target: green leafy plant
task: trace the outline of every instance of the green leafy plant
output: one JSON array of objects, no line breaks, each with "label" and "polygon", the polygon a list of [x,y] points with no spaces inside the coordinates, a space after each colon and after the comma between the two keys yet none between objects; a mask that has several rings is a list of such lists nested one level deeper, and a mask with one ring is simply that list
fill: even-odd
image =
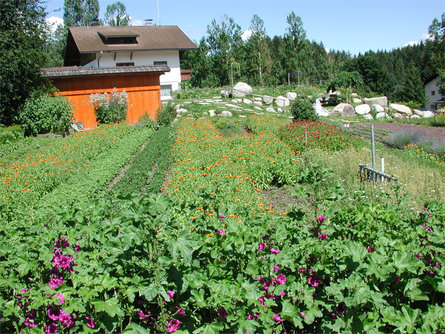
[{"label": "green leafy plant", "polygon": [[70,102],[62,96],[44,96],[32,97],[28,99],[20,113],[19,118],[25,135],[32,135],[48,133],[62,133],[68,130],[72,121],[72,116],[73,114]]},{"label": "green leafy plant", "polygon": [[294,119],[294,121],[306,120],[310,120],[315,121],[319,118],[314,109],[311,103],[308,99],[297,99],[291,103],[291,112]]},{"label": "green leafy plant", "polygon": [[175,113],[174,105],[169,100],[168,103],[165,105],[159,110],[158,109],[157,117],[157,121],[160,126],[167,126],[171,125],[172,120],[174,119]]},{"label": "green leafy plant", "polygon": [[97,120],[101,124],[116,123],[125,120],[128,109],[128,98],[125,90],[119,93],[115,87],[112,92],[108,95],[107,93],[99,94],[90,94],[90,101],[94,108]]},{"label": "green leafy plant", "polygon": [[156,131],[159,127],[159,124],[152,118],[146,113],[140,117],[138,121],[134,126],[138,128],[145,127]]}]

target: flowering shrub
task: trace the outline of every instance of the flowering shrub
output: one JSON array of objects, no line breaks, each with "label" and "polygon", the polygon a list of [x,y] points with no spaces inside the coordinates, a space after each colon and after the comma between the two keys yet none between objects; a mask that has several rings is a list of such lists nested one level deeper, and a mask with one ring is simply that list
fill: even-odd
[{"label": "flowering shrub", "polygon": [[281,138],[287,143],[292,146],[295,151],[302,151],[314,148],[319,148],[330,151],[336,151],[347,148],[353,145],[358,145],[359,141],[355,138],[345,133],[334,126],[321,121],[297,121],[286,125],[285,127],[281,129],[280,134]]},{"label": "flowering shrub", "polygon": [[110,94],[105,93],[101,94],[90,94],[90,101],[94,108],[96,116],[98,123],[102,124],[115,123],[125,120],[128,109],[128,101],[127,94],[125,90],[119,93],[115,87]]}]

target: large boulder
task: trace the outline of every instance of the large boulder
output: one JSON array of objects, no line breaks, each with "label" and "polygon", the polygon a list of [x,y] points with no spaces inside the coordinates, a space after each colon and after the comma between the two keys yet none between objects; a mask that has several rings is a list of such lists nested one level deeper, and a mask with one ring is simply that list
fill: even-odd
[{"label": "large boulder", "polygon": [[219,115],[219,116],[224,117],[231,117],[234,115],[229,111],[226,110],[222,111]]},{"label": "large boulder", "polygon": [[368,113],[366,114],[365,115],[364,113],[363,118],[369,120],[373,119],[373,118],[372,114]]},{"label": "large boulder", "polygon": [[376,119],[380,119],[387,118],[388,115],[384,112],[378,112],[376,115]]},{"label": "large boulder", "polygon": [[353,99],[353,103],[362,103],[363,102],[360,98],[354,97]]},{"label": "large boulder", "polygon": [[367,104],[362,104],[355,107],[355,111],[357,114],[364,115],[370,113],[371,109],[369,105]]},{"label": "large boulder", "polygon": [[279,96],[275,99],[275,103],[280,107],[286,107],[290,105],[290,101],[287,97],[281,96]]},{"label": "large boulder", "polygon": [[269,105],[273,103],[274,99],[273,97],[269,96],[263,96],[263,100],[264,104]]},{"label": "large boulder", "polygon": [[416,109],[413,109],[413,113],[416,115],[423,117],[424,115],[424,111]]},{"label": "large boulder", "polygon": [[271,107],[267,107],[266,110],[267,111],[272,113],[276,113],[276,110],[275,109]]},{"label": "large boulder", "polygon": [[297,93],[293,92],[287,92],[286,97],[287,95],[287,98],[291,101],[295,100],[297,97]]},{"label": "large boulder", "polygon": [[436,115],[432,112],[427,110],[428,111],[424,111],[423,116],[425,118],[435,117],[434,116]]},{"label": "large boulder", "polygon": [[244,97],[249,94],[252,94],[252,87],[246,83],[242,82],[238,82],[233,88],[232,93],[233,91],[232,95],[235,97]]},{"label": "large boulder", "polygon": [[388,100],[386,96],[381,96],[383,97],[364,98],[364,103],[367,104],[371,105],[375,104],[380,105],[384,107],[388,105]]},{"label": "large boulder", "polygon": [[352,105],[345,103],[341,103],[335,107],[332,111],[334,113],[338,112],[344,117],[352,117],[356,115],[355,110]]},{"label": "large boulder", "polygon": [[391,103],[390,106],[391,108],[400,113],[408,115],[412,115],[412,112],[410,107],[400,104]]},{"label": "large boulder", "polygon": [[373,110],[378,113],[381,113],[385,111],[384,107],[378,104],[373,104],[372,107]]},{"label": "large boulder", "polygon": [[314,110],[317,115],[325,117],[325,116],[329,116],[329,112],[324,108],[323,108],[321,104],[320,99],[317,99],[313,105]]}]

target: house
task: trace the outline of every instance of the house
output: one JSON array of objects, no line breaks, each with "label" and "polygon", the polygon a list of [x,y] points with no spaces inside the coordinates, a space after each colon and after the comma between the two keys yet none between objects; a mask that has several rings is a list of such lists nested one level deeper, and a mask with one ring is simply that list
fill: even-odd
[{"label": "house", "polygon": [[41,73],[50,80],[59,92],[70,100],[74,108],[74,116],[75,122],[82,122],[85,129],[96,127],[97,123],[93,107],[90,101],[90,95],[97,93],[109,93],[115,88],[119,91],[126,91],[128,98],[128,106],[127,121],[131,124],[136,123],[141,116],[147,114],[155,120],[158,110],[162,107],[161,100],[171,97],[171,92],[177,90],[181,81],[180,58],[184,51],[197,48],[177,26],[144,26],[140,27],[130,26],[110,27],[92,26],[90,27],[70,27],[68,36],[64,67],[58,68],[42,69]]},{"label": "house", "polygon": [[198,48],[177,26],[89,26],[85,27],[70,27],[68,35],[65,62],[65,66],[81,66],[85,68],[92,68],[128,66],[150,66],[167,65],[171,70],[160,76],[161,94],[161,99],[167,99],[171,97],[171,93],[179,89],[181,80],[180,58],[185,51]]},{"label": "house", "polygon": [[430,110],[437,110],[445,107],[445,95],[441,94],[439,85],[440,85],[441,80],[439,76],[436,77],[425,84],[425,91],[426,105],[425,107]]},{"label": "house", "polygon": [[126,90],[128,101],[126,118],[129,124],[133,124],[137,122],[142,115],[147,114],[152,118],[156,120],[157,112],[162,107],[160,95],[160,76],[169,71],[168,65],[155,65],[153,66],[131,66],[90,68],[86,67],[65,67],[41,69],[42,75],[50,79],[55,87],[59,90],[58,94],[65,96],[71,103],[74,109],[74,123],[81,122],[86,130],[97,126],[96,118],[93,106],[90,102],[90,95],[98,93],[109,93],[115,88],[120,92]]}]

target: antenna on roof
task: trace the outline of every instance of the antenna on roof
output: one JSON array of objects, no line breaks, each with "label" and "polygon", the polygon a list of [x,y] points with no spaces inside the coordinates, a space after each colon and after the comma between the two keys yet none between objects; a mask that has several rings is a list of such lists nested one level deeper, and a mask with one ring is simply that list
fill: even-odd
[{"label": "antenna on roof", "polygon": [[159,0],[157,0],[157,4],[158,16],[158,25],[160,26],[161,25],[160,16],[159,4]]}]

